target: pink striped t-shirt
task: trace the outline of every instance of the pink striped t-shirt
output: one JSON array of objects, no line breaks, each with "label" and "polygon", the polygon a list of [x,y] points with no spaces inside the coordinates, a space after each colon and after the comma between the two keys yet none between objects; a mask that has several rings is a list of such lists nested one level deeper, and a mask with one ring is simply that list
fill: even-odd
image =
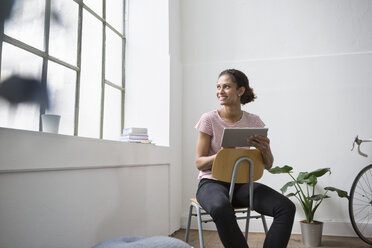
[{"label": "pink striped t-shirt", "polygon": [[[222,137],[223,129],[229,127],[229,128],[233,127],[240,128],[246,127],[257,128],[264,127],[265,125],[259,116],[243,111],[242,118],[238,121],[234,123],[228,123],[223,120],[219,115],[218,110],[213,111],[209,112],[203,114],[198,122],[195,127],[199,131],[211,136],[211,143],[209,151],[209,156],[216,154],[221,148],[221,141]],[[213,179],[211,169],[207,169],[209,170],[200,171],[198,178],[199,180],[205,178]]]}]

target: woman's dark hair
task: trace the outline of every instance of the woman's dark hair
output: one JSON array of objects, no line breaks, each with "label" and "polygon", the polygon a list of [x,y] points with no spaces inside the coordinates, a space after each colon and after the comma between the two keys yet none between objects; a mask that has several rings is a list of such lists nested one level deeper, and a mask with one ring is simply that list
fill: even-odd
[{"label": "woman's dark hair", "polygon": [[230,79],[237,84],[237,88],[244,87],[245,91],[241,97],[240,102],[240,103],[244,105],[245,104],[253,101],[257,97],[256,96],[253,91],[253,89],[249,87],[249,81],[246,75],[242,72],[238,70],[234,69],[229,69],[225,70],[220,73],[218,78],[219,78],[224,75],[229,75]]}]

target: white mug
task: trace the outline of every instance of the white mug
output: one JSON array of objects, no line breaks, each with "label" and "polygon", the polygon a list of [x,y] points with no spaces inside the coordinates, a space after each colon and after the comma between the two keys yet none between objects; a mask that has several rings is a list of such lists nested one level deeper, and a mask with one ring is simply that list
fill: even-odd
[{"label": "white mug", "polygon": [[42,114],[41,116],[42,124],[42,128],[43,132],[55,133],[58,134],[59,124],[61,116],[59,115],[46,114]]}]

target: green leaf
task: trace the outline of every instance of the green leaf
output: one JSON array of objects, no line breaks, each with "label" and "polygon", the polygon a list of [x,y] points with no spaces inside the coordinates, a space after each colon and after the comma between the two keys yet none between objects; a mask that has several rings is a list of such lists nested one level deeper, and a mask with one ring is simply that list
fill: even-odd
[{"label": "green leaf", "polygon": [[304,179],[306,179],[308,177],[309,173],[305,172],[300,172],[297,178],[297,182],[300,184],[303,184],[304,183]]},{"label": "green leaf", "polygon": [[289,197],[287,198],[294,196],[296,196],[297,193],[289,193],[291,194],[287,194],[286,197]]},{"label": "green leaf", "polygon": [[327,171],[330,175],[331,173],[330,168],[322,168],[320,169],[319,169],[309,173],[309,178],[312,174],[313,175],[316,177],[320,177],[327,173]]},{"label": "green leaf", "polygon": [[280,189],[283,195],[287,190],[289,186],[290,187],[294,185],[295,185],[295,181],[291,181],[289,182],[288,182]]},{"label": "green leaf", "polygon": [[337,192],[338,196],[342,198],[346,198],[349,199],[348,193],[347,192],[337,188],[333,187],[325,187],[324,189],[326,190],[333,191]]},{"label": "green leaf", "polygon": [[293,168],[287,165],[286,165],[282,167],[280,167],[278,166],[273,168],[268,171],[273,174],[289,173],[291,172]]},{"label": "green leaf", "polygon": [[308,198],[308,200],[318,201],[325,198],[330,198],[329,196],[321,194],[316,194],[318,195],[314,195]]},{"label": "green leaf", "polygon": [[313,175],[311,175],[311,176],[305,179],[304,180],[305,183],[309,185],[314,187],[317,183],[317,177]]}]

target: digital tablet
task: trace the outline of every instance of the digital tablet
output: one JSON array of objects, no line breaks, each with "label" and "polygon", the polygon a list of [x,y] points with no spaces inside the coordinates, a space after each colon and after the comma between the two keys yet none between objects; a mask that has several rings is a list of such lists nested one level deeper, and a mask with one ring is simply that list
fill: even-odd
[{"label": "digital tablet", "polygon": [[221,147],[227,148],[236,147],[244,147],[249,146],[248,143],[247,139],[248,139],[253,135],[259,135],[266,136],[267,138],[268,128],[225,128],[223,132],[221,144]]}]

